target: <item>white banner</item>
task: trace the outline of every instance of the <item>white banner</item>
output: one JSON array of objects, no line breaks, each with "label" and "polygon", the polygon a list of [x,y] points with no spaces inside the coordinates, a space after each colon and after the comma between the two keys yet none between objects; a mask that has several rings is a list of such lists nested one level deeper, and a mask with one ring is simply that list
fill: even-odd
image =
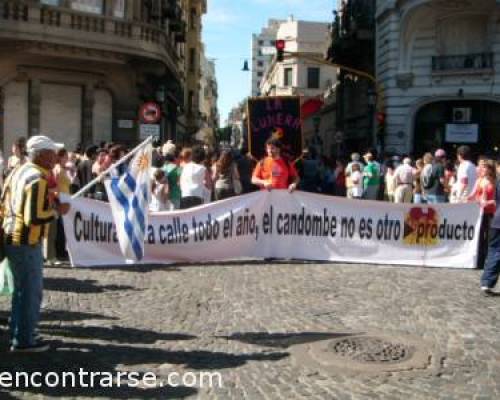
[{"label": "white banner", "polygon": [[[394,204],[383,202],[353,200],[300,192],[274,191],[257,192],[190,209],[171,212],[151,213],[146,238],[144,263],[200,262],[244,258],[261,258],[270,257],[309,260],[461,268],[475,267],[481,216],[479,204],[436,205]],[[72,200],[71,211],[63,218],[71,262],[75,266],[121,265],[125,262],[119,248],[109,204],[83,198]]]}]

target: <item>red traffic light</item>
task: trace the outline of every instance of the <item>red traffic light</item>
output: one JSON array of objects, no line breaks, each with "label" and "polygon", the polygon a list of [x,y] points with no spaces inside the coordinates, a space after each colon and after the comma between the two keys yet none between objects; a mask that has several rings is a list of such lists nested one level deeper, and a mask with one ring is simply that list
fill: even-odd
[{"label": "red traffic light", "polygon": [[386,115],[385,113],[381,112],[377,112],[376,117],[377,120],[379,124],[383,124],[385,123]]},{"label": "red traffic light", "polygon": [[285,48],[285,40],[276,40],[275,42],[275,46],[278,51],[283,51]]}]

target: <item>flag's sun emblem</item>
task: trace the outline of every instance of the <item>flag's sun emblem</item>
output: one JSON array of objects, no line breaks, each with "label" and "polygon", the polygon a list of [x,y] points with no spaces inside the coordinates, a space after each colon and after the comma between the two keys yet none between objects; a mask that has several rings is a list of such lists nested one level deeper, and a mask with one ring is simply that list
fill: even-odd
[{"label": "flag's sun emblem", "polygon": [[137,162],[138,169],[142,171],[147,170],[149,167],[149,156],[146,154],[142,154],[144,155],[139,156],[136,162]]}]

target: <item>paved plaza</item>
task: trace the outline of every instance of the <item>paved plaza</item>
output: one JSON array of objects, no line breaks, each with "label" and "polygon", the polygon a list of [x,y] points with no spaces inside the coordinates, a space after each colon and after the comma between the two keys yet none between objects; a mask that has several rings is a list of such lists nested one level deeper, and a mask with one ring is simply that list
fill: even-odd
[{"label": "paved plaza", "polygon": [[[221,372],[223,388],[181,386],[152,388],[130,387],[98,388],[76,387],[0,389],[0,399],[62,398],[143,399],[190,398],[211,399],[500,399],[500,297],[484,297],[477,286],[481,271],[335,264],[232,262],[222,264],[74,269],[64,266],[46,268],[43,317],[39,330],[58,350],[39,354],[12,354],[8,352],[7,322],[9,306],[6,297],[0,298],[0,372],[63,372],[79,370],[109,372],[122,371],[153,372],[160,378],[171,372],[198,371]],[[371,339],[369,348],[380,339],[396,346],[367,354],[362,344],[353,345],[352,338]],[[370,359],[374,354],[388,358],[384,361]]]}]

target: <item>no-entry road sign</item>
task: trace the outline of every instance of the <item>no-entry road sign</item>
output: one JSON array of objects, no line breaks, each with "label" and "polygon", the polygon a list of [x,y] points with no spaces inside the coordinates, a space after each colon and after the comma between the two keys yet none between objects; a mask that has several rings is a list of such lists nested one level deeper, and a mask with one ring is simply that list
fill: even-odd
[{"label": "no-entry road sign", "polygon": [[148,124],[154,124],[158,122],[161,118],[161,110],[160,105],[154,102],[146,102],[141,106],[139,116],[142,122]]}]

